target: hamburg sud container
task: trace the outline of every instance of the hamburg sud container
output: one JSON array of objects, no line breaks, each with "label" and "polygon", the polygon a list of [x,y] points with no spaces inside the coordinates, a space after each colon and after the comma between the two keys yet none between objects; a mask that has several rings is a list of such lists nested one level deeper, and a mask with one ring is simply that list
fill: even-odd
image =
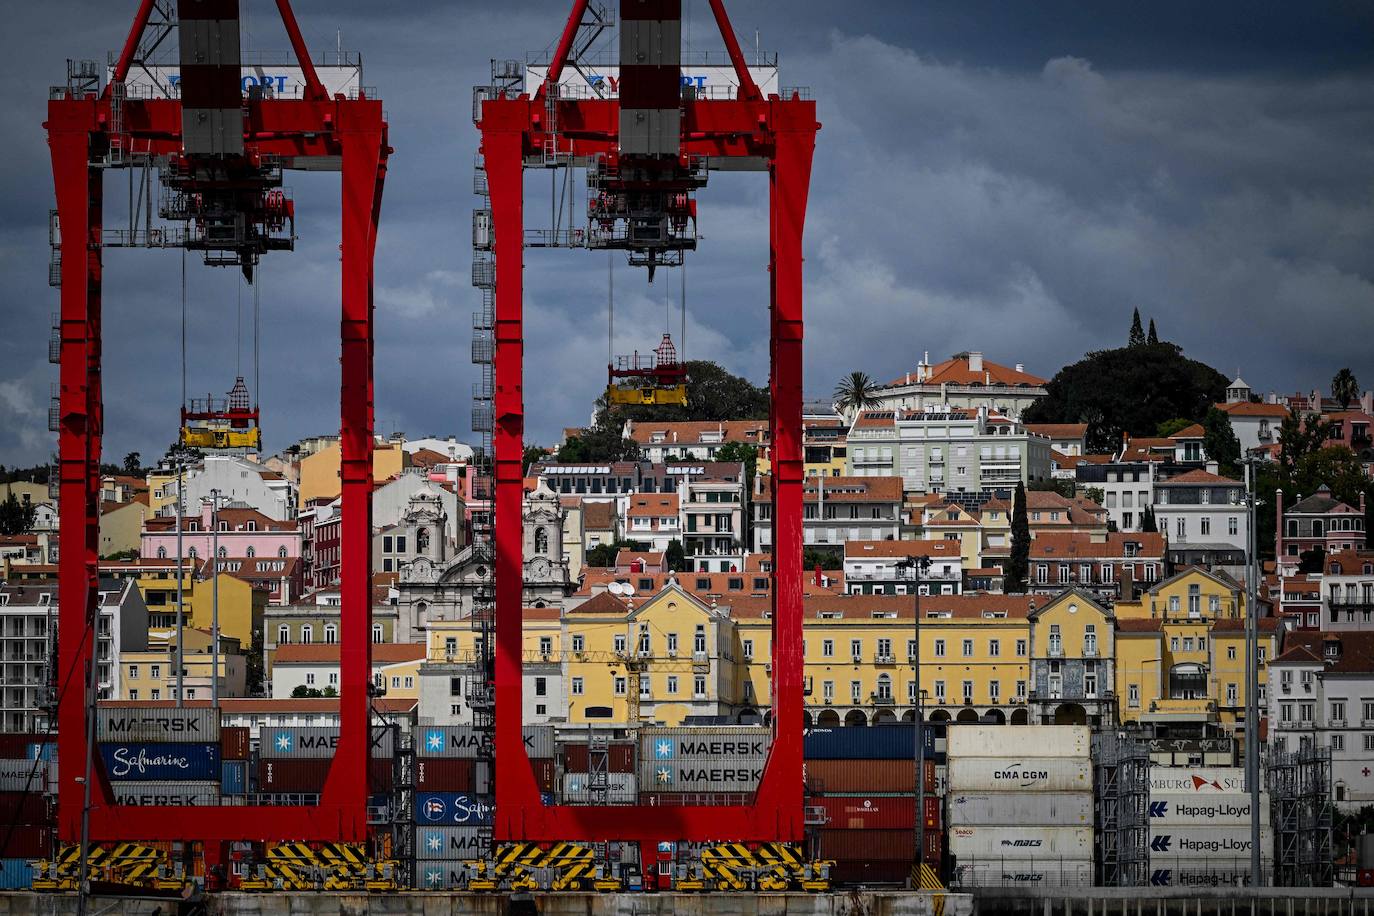
[{"label": "hamburg sud container", "polygon": [[969,826],[992,825],[1007,823],[1092,826],[1094,817],[1094,798],[1089,792],[1074,792],[982,793],[964,792],[949,795],[946,799],[949,823]]},{"label": "hamburg sud container", "polygon": [[1243,767],[1174,767],[1152,766],[1149,771],[1152,797],[1158,795],[1185,795],[1238,794],[1247,792]]},{"label": "hamburg sud container", "polygon": [[189,708],[151,708],[112,706],[101,704],[96,711],[96,739],[98,743],[113,742],[138,743],[218,743],[220,739],[219,710],[207,707]]},{"label": "hamburg sud container", "polygon": [[1011,858],[1040,858],[1092,859],[1093,851],[1093,826],[1031,826],[1019,825],[977,826],[951,825],[948,831],[948,843],[950,851],[957,859],[998,857]]},{"label": "hamburg sud container", "polygon": [[[885,795],[845,796],[826,795],[813,797],[807,801],[807,807],[820,807],[827,815],[827,829],[866,830],[889,829],[914,830],[916,799],[910,795]],[[939,828],[939,798],[926,798],[926,828]]]},{"label": "hamburg sud container", "polygon": [[985,726],[966,724],[953,724],[948,727],[947,738],[948,755],[952,758],[966,758],[989,757],[1006,759],[1014,756],[1032,758],[1069,758],[1087,760],[1090,756],[1091,729],[1086,726]]},{"label": "hamburg sud container", "polygon": [[222,727],[220,741],[222,760],[245,760],[249,757],[251,729],[244,727]]},{"label": "hamburg sud container", "polygon": [[467,758],[416,758],[415,765],[416,787],[421,790],[432,791],[471,792],[486,794],[490,792],[490,762]]},{"label": "hamburg sud container", "polygon": [[[951,754],[948,776],[948,794],[953,795],[965,792],[1091,792],[1093,786],[1090,759],[1075,759],[1063,757],[984,757],[956,758]],[[1012,731],[1029,729],[1007,728]]]},{"label": "hamburg sud container", "polygon": [[[592,773],[569,773],[563,774],[561,803],[575,805],[600,804],[602,797],[600,793],[592,788]],[[635,804],[638,799],[638,782],[634,773],[606,773],[607,785],[604,797],[607,804]]]},{"label": "hamburg sud container", "polygon": [[642,728],[640,738],[640,782],[657,792],[747,792],[757,789],[771,744],[771,729],[750,726],[714,727]]},{"label": "hamburg sud container", "polygon": [[456,826],[422,825],[415,828],[415,851],[418,858],[433,860],[451,860],[472,859],[488,855],[491,847],[491,831],[481,827],[471,826]]}]

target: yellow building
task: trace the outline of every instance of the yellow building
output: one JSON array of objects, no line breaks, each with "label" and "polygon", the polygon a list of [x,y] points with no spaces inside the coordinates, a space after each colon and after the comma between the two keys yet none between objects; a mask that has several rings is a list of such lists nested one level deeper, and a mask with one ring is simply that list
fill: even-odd
[{"label": "yellow building", "polygon": [[[315,499],[332,500],[341,494],[340,468],[341,464],[341,446],[337,441],[300,460],[299,506],[309,506]],[[376,442],[373,453],[373,480],[380,482],[398,475],[410,465],[410,456],[403,448],[401,443],[388,443]]]},{"label": "yellow building", "polygon": [[977,514],[955,503],[928,503],[919,509],[917,518],[922,540],[936,540],[959,541],[965,570],[982,568],[983,531],[981,520]]},{"label": "yellow building", "polygon": [[[246,697],[246,657],[242,654],[239,640],[221,635],[219,664],[216,670],[212,648],[212,636],[210,630],[186,629],[183,633],[184,644],[182,685],[187,700],[208,699],[212,696],[211,676],[213,671],[219,670],[219,697]],[[175,699],[177,692],[175,632],[170,639],[159,633],[155,647],[151,638],[148,651],[127,651],[120,654],[117,698],[128,700],[154,700]]]},{"label": "yellow building", "polygon": [[1116,722],[1115,698],[1116,620],[1112,610],[1098,602],[1090,592],[1073,587],[1045,601],[1029,613],[1031,669],[1029,698],[1032,723],[1112,727]]},{"label": "yellow building", "polygon": [[[187,573],[183,581],[183,602],[188,627],[209,630],[214,616],[214,578],[218,578],[218,614],[221,636],[237,639],[244,647],[252,644],[254,631],[262,631],[264,614],[268,601],[268,593],[264,590],[255,589],[247,582],[227,573],[207,579],[200,579],[192,573],[200,568],[194,560],[187,560]],[[174,568],[169,571],[150,571],[138,576],[136,581],[149,612],[150,630],[170,630],[176,628],[177,592],[177,575]]]},{"label": "yellow building", "polygon": [[[1138,600],[1116,603],[1118,635],[1116,677],[1121,722],[1153,726],[1159,734],[1203,737],[1220,729],[1230,733],[1243,733],[1246,696],[1244,642],[1246,605],[1244,589],[1226,574],[1190,566],[1143,592]],[[1255,685],[1262,691],[1266,681],[1267,661],[1275,656],[1281,632],[1277,618],[1260,618],[1260,643]]]},{"label": "yellow building", "polygon": [[137,493],[132,500],[123,503],[107,502],[102,505],[99,526],[99,556],[104,557],[138,551],[145,518],[151,515],[148,502],[148,492]]},{"label": "yellow building", "polygon": [[147,476],[149,517],[156,517],[162,509],[170,507],[170,511],[174,512],[177,494],[177,475],[158,469],[152,469]]}]

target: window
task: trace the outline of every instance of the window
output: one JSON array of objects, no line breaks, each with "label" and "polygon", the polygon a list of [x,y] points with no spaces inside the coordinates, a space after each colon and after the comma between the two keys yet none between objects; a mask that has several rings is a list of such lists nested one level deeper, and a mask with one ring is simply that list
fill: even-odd
[{"label": "window", "polygon": [[666,693],[669,695],[677,695],[679,688],[679,681],[677,675],[668,675],[666,678]]},{"label": "window", "polygon": [[139,677],[139,665],[128,665],[128,678],[135,679]]},{"label": "window", "polygon": [[161,675],[161,666],[156,664],[150,666],[150,677],[153,679],[160,679]]},{"label": "window", "polygon": [[1234,536],[1238,535],[1238,517],[1232,516],[1228,518],[1227,527],[1228,535]]},{"label": "window", "polygon": [[989,699],[990,703],[996,704],[1000,703],[1000,681],[996,680],[991,680],[989,683]]},{"label": "window", "polygon": [[327,644],[333,644],[337,642],[337,630],[334,624],[327,624],[324,628],[324,642]]},{"label": "window", "polygon": [[1186,517],[1180,517],[1176,519],[1176,535],[1179,540],[1184,540],[1186,536]]},{"label": "window", "polygon": [[1304,723],[1311,723],[1314,718],[1314,703],[1299,703],[1299,709],[1300,721]]},{"label": "window", "polygon": [[826,639],[822,641],[822,653],[823,657],[834,657],[834,641],[830,639]]},{"label": "window", "polygon": [[625,676],[615,676],[613,679],[613,691],[616,696],[622,696],[626,695],[627,683]]},{"label": "window", "polygon": [[[547,696],[547,679],[544,677],[535,677],[535,696]],[[408,682],[411,678],[406,678]]]},{"label": "window", "polygon": [[1062,635],[1060,625],[1051,623],[1050,628],[1048,647],[1048,651],[1051,656],[1055,656],[1062,655]]},{"label": "window", "polygon": [[945,639],[936,639],[934,643],[934,655],[937,657],[943,657],[946,655],[945,646]]},{"label": "window", "polygon": [[1097,653],[1097,636],[1094,623],[1085,625],[1084,642],[1084,654],[1090,656],[1095,656]]},{"label": "window", "polygon": [[384,639],[384,633],[382,625],[378,624],[374,624],[372,628],[372,643],[377,644],[382,643]]},{"label": "window", "polygon": [[306,624],[301,627],[301,639],[302,643],[308,644],[312,642],[313,638],[313,629],[312,625]]},{"label": "window", "polygon": [[744,659],[748,660],[752,660],[754,652],[753,639],[746,639],[742,641],[742,650]]},{"label": "window", "polygon": [[135,701],[139,700],[139,692],[136,688],[129,691],[129,699]]},{"label": "window", "polygon": [[1365,734],[1363,737],[1363,749],[1366,751],[1374,751],[1374,734]]},{"label": "window", "polygon": [[962,688],[963,702],[966,704],[971,704],[973,700],[973,681],[969,680],[964,680],[962,683]]},{"label": "window", "polygon": [[910,660],[915,657],[917,647],[915,639],[909,639],[907,642],[907,656]]},{"label": "window", "polygon": [[851,655],[853,659],[859,659],[862,654],[862,641],[859,639],[851,639]]},{"label": "window", "polygon": [[583,695],[584,691],[584,679],[581,677],[571,677],[571,695]]},{"label": "window", "polygon": [[1345,746],[1344,739],[1344,735],[1338,734],[1332,734],[1330,737],[1330,748],[1334,751],[1343,751]]},{"label": "window", "polygon": [[1206,536],[1211,535],[1211,518],[1207,516],[1203,516],[1200,520],[1201,535]]},{"label": "window", "polygon": [[151,699],[155,701],[162,699],[162,693],[161,689],[153,688],[150,693]]},{"label": "window", "polygon": [[282,645],[290,644],[290,631],[288,625],[281,625],[278,630],[277,644]]},{"label": "window", "polygon": [[892,684],[890,676],[886,674],[881,674],[877,680],[877,700],[892,700]]},{"label": "window", "polygon": [[1226,687],[1226,704],[1232,706],[1238,705],[1238,688],[1236,683],[1228,683]]},{"label": "window", "polygon": [[934,696],[937,703],[944,704],[946,695],[945,683],[943,680],[937,680],[934,684]]},{"label": "window", "polygon": [[307,672],[305,675],[305,685],[313,685],[315,682],[315,673],[311,672]]},{"label": "window", "polygon": [[[578,653],[584,652],[584,636],[581,634],[574,634],[572,637],[572,648],[573,652]],[[672,646],[673,638],[673,634],[670,634],[670,649]]]},{"label": "window", "polygon": [[851,683],[851,703],[858,705],[862,702],[862,682],[854,679]]},{"label": "window", "polygon": [[971,657],[974,653],[974,639],[962,639],[962,653],[964,657]]},{"label": "window", "polygon": [[1026,688],[1026,681],[1022,680],[1016,680],[1016,696],[1018,700],[1024,702],[1027,693]]},{"label": "window", "polygon": [[1019,657],[1026,657],[1028,649],[1027,639],[1016,639],[1016,655]]},{"label": "window", "polygon": [[613,651],[618,655],[622,655],[626,653],[627,639],[626,634],[622,633],[616,633],[613,638]]},{"label": "window", "polygon": [[462,696],[462,678],[458,676],[450,677],[450,696]]},{"label": "window", "polygon": [[1140,687],[1136,684],[1130,684],[1128,687],[1128,705],[1137,709],[1140,705]]},{"label": "window", "polygon": [[706,676],[702,675],[694,675],[693,697],[697,699],[705,698],[707,695]]},{"label": "window", "polygon": [[1331,701],[1330,706],[1330,718],[1335,722],[1343,722],[1345,719],[1345,701]]},{"label": "window", "polygon": [[704,625],[697,625],[695,629],[694,640],[694,655],[705,655],[707,650],[705,629]]},{"label": "window", "polygon": [[822,683],[822,698],[824,703],[831,704],[834,702],[834,681],[827,680]]}]

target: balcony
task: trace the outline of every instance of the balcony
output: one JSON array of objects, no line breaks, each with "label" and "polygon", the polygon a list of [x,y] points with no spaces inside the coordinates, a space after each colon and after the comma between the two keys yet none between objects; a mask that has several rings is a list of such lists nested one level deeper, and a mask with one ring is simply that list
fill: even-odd
[{"label": "balcony", "polygon": [[1096,658],[1100,655],[1096,646],[1090,646],[1084,645],[1082,652],[1082,656],[1085,658]]},{"label": "balcony", "polygon": [[1347,720],[1343,718],[1339,719],[1333,718],[1329,720],[1328,728],[1339,729],[1343,729],[1347,728]]},{"label": "balcony", "polygon": [[874,663],[877,665],[896,665],[896,659],[894,655],[890,654],[883,654],[879,653],[874,655]]},{"label": "balcony", "polygon": [[879,706],[890,706],[895,705],[895,698],[891,695],[883,695],[875,693],[870,695],[870,703]]}]

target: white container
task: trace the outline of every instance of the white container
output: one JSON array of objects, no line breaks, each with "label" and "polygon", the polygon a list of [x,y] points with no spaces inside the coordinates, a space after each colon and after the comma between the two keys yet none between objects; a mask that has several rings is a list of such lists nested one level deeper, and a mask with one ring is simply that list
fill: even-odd
[{"label": "white container", "polygon": [[[562,802],[566,804],[598,804],[603,796],[591,788],[591,774],[581,772],[565,773],[562,780]],[[638,799],[638,781],[635,774],[631,773],[605,773],[607,785],[604,797],[607,804],[635,804]]]},{"label": "white container", "polygon": [[491,828],[439,825],[416,825],[414,847],[417,857],[430,860],[476,859],[487,855],[491,848]]},{"label": "white container", "polygon": [[187,782],[183,781],[165,782],[110,782],[117,805],[182,807],[211,806],[220,805],[220,782]]},{"label": "white container", "polygon": [[[1149,844],[1152,863],[1173,858],[1196,860],[1216,859],[1227,860],[1243,858],[1248,862],[1251,850],[1251,833],[1249,825],[1170,827],[1150,824]],[[1272,858],[1273,834],[1271,827],[1263,826],[1260,832],[1260,857],[1265,860]]]},{"label": "white container", "polygon": [[40,795],[46,790],[49,780],[47,761],[23,759],[0,759],[0,792],[32,792]]},{"label": "white container", "polygon": [[953,795],[962,792],[1064,792],[1091,791],[1093,786],[1091,764],[1087,759],[1080,760],[1064,758],[1037,758],[1028,756],[1016,758],[996,757],[968,757],[957,759],[951,758],[948,767],[948,792]]},{"label": "white container", "polygon": [[996,857],[1004,859],[1091,859],[1094,851],[1092,827],[994,826],[951,826],[948,831],[948,847],[950,852],[961,860],[966,856],[972,858]]},{"label": "white container", "polygon": [[958,888],[993,887],[1065,887],[1090,886],[1094,884],[1094,862],[1090,859],[1069,859],[1047,858],[1036,860],[967,857],[957,862],[950,886]]},{"label": "white container", "polygon": [[[1179,826],[1202,826],[1219,827],[1235,825],[1249,826],[1251,815],[1251,796],[1247,793],[1199,793],[1184,794],[1151,794],[1149,802],[1149,822],[1151,830]],[[1268,826],[1270,822],[1270,807],[1268,793],[1261,793],[1259,811],[1261,826]]]},{"label": "white container", "polygon": [[220,739],[220,717],[218,709],[206,707],[186,708],[121,707],[101,704],[97,709],[96,730],[96,742],[131,742],[154,743],[184,742],[195,743],[217,743]]},{"label": "white container", "polygon": [[952,826],[972,826],[1009,824],[1071,826],[1089,826],[1093,824],[1094,807],[1093,794],[1086,792],[1073,792],[955,793],[946,797],[947,823]]},{"label": "white container", "polygon": [[989,726],[950,723],[947,732],[947,752],[950,758],[969,757],[1052,757],[1089,759],[1091,752],[1091,729],[1087,726],[1061,726],[1039,725],[1017,726]]},{"label": "white container", "polygon": [[1158,794],[1171,794],[1244,793],[1247,788],[1244,777],[1244,769],[1240,767],[1171,767],[1151,766],[1149,770],[1152,796]]},{"label": "white container", "polygon": [[[1247,856],[1244,861],[1211,859],[1201,860],[1166,858],[1156,862],[1152,858],[1148,884],[1153,887],[1193,887],[1208,888],[1249,887],[1251,873]],[[1267,862],[1261,866],[1268,871],[1272,867]]]}]

